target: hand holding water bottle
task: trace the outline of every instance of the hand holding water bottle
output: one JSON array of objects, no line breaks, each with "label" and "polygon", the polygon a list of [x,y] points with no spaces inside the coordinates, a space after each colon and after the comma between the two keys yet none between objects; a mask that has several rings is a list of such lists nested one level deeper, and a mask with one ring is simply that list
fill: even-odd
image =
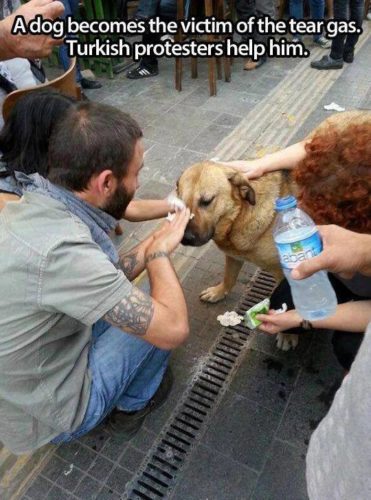
[{"label": "hand holding water bottle", "polygon": [[276,199],[276,209],[278,213],[273,231],[274,238],[284,273],[290,285],[293,299],[298,314],[304,319],[312,321],[325,318],[335,313],[337,304],[337,299],[334,291],[328,279],[326,271],[320,271],[302,280],[296,280],[291,277],[292,270],[303,262],[315,257],[321,253],[322,249],[321,238],[314,222],[307,214],[297,207],[297,199],[293,196]]}]

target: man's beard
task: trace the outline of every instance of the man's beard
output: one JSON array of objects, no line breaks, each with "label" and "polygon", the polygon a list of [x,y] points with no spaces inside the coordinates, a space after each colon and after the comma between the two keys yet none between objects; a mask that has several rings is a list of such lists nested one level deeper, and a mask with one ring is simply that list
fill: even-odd
[{"label": "man's beard", "polygon": [[116,190],[111,197],[102,208],[103,212],[104,211],[113,217],[118,220],[122,219],[126,210],[126,209],[133,197],[133,195],[130,195],[122,185],[119,185]]}]

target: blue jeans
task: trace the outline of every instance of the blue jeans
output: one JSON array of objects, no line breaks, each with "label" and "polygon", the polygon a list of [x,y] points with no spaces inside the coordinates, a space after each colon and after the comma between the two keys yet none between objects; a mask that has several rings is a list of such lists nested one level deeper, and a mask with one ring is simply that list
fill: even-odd
[{"label": "blue jeans", "polygon": [[[61,17],[63,20],[67,16],[74,16],[78,13],[79,0],[61,0],[63,4],[65,9],[64,13]],[[70,65],[70,59],[67,52],[67,47],[63,43],[59,49],[59,58],[62,65],[65,71],[67,71]],[[81,71],[78,63],[76,69],[76,79],[77,83],[80,83],[82,78]]]},{"label": "blue jeans", "polygon": [[[324,20],[325,1],[323,0],[310,0],[310,11],[312,20]],[[303,0],[290,0],[289,4],[289,8],[290,16],[296,19],[303,19]],[[321,37],[321,33],[317,35],[313,35],[313,40],[316,41]],[[297,38],[300,38],[300,35],[296,35]]]},{"label": "blue jeans", "polygon": [[92,379],[90,396],[87,410],[82,423],[76,431],[62,433],[51,442],[55,444],[71,441],[80,437],[93,429],[116,407],[125,411],[135,411],[144,408],[159,387],[167,367],[170,352],[162,350],[137,337],[125,333],[100,319],[93,327],[92,341],[89,353],[89,367]]},{"label": "blue jeans", "polygon": [[[148,18],[158,15],[171,18],[176,16],[177,5],[175,0],[140,0],[137,10],[136,15],[141,17]],[[190,0],[185,0],[185,12],[188,13],[190,4]]]}]

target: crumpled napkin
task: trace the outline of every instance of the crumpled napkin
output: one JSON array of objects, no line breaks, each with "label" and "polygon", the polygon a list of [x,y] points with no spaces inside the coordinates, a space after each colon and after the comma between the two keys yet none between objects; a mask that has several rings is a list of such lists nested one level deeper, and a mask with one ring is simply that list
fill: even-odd
[{"label": "crumpled napkin", "polygon": [[225,327],[230,326],[235,326],[241,323],[244,317],[239,315],[234,311],[227,312],[222,315],[217,315],[217,320],[221,325]]}]

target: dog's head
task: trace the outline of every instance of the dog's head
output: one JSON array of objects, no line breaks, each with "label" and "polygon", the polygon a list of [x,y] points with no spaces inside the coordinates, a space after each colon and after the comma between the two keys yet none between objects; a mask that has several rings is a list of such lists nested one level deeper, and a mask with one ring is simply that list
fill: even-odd
[{"label": "dog's head", "polygon": [[217,235],[219,228],[223,225],[230,225],[240,212],[242,205],[255,205],[255,192],[246,179],[237,171],[209,161],[205,161],[189,167],[182,175],[177,184],[177,193],[194,215],[187,227],[182,241],[183,245],[201,246]]}]

